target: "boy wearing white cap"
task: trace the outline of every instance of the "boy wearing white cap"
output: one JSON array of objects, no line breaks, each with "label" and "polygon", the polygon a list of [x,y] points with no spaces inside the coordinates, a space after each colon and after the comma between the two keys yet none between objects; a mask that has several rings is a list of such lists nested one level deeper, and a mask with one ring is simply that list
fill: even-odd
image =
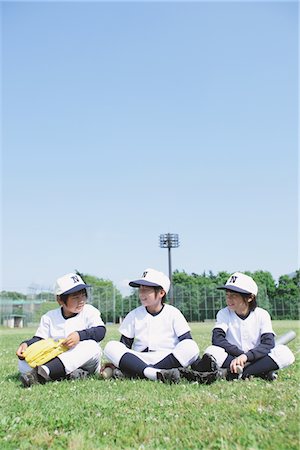
[{"label": "boy wearing white cap", "polygon": [[218,288],[226,290],[226,300],[227,306],[218,312],[212,336],[212,346],[207,348],[205,352],[214,356],[219,367],[226,368],[228,373],[227,379],[242,378],[244,379],[252,375],[261,377],[271,381],[277,378],[276,371],[292,364],[295,359],[290,349],[284,345],[275,345],[274,334],[269,313],[265,310],[257,306],[256,299],[258,288],[254,280],[249,276],[240,272],[236,272],[230,276],[225,285]]},{"label": "boy wearing white cap", "polygon": [[180,378],[179,367],[186,367],[197,359],[199,352],[198,346],[192,338],[189,325],[181,312],[173,306],[163,303],[170,287],[170,280],[165,274],[150,268],[145,270],[140,278],[129,283],[130,286],[139,288],[139,297],[142,305],[128,313],[119,328],[121,335],[120,342],[110,340],[105,347],[104,353],[107,358],[126,375],[133,377],[147,378],[154,381],[159,380],[165,382],[178,382]]},{"label": "boy wearing white cap", "polygon": [[[21,343],[16,353],[19,359],[19,369],[21,373],[21,381],[24,387],[30,387],[31,385],[53,380],[82,378],[98,371],[100,363],[101,353],[99,342],[105,337],[106,329],[98,310],[90,304],[86,304],[87,298],[87,290],[90,286],[86,284],[78,274],[70,273],[57,279],[55,289],[56,298],[60,308],[49,311],[41,317],[40,323],[34,337]],[[42,365],[38,366],[33,369],[25,362],[23,354],[28,347],[39,340],[52,338],[56,341],[63,338],[63,344],[68,350]]]}]

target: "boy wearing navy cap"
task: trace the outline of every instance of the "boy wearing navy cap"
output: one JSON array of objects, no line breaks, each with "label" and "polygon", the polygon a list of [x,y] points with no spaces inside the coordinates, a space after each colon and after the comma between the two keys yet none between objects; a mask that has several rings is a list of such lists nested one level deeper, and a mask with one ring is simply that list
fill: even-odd
[{"label": "boy wearing navy cap", "polygon": [[219,367],[227,369],[227,379],[233,379],[238,377],[244,379],[252,375],[261,377],[271,381],[277,378],[276,371],[292,364],[295,359],[290,349],[284,344],[275,345],[274,333],[269,312],[257,306],[256,297],[259,289],[251,276],[238,272],[236,272],[230,276],[225,285],[218,288],[226,291],[226,300],[227,306],[218,312],[212,336],[212,344],[205,352],[214,356]]},{"label": "boy wearing navy cap", "polygon": [[138,288],[141,305],[128,313],[119,328],[121,335],[120,342],[110,340],[105,347],[104,353],[108,360],[128,376],[144,378],[170,383],[175,383],[179,381],[180,377],[179,367],[186,367],[195,361],[199,354],[198,346],[192,338],[190,328],[182,313],[175,307],[164,302],[170,287],[170,280],[165,274],[150,268],[145,270],[140,278],[129,283],[130,286]]},{"label": "boy wearing navy cap", "polygon": [[[19,369],[21,373],[20,379],[24,387],[30,387],[31,385],[53,380],[60,380],[66,378],[74,379],[83,377],[98,371],[102,352],[98,343],[105,337],[106,329],[98,310],[87,302],[87,290],[90,286],[86,284],[78,274],[69,273],[57,279],[55,289],[56,298],[60,308],[49,311],[41,317],[40,323],[34,337],[21,343],[16,352],[19,359]],[[46,363],[32,369],[25,360],[23,354],[27,347],[40,340],[52,338],[56,341],[64,338],[63,344],[68,350]]]}]

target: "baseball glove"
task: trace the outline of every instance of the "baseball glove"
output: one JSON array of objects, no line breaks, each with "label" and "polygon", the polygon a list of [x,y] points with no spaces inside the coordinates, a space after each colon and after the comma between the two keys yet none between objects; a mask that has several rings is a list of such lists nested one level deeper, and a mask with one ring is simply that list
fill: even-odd
[{"label": "baseball glove", "polygon": [[225,374],[224,370],[219,368],[217,364],[216,360],[211,354],[205,353],[201,359],[200,357],[191,365],[191,369],[185,368],[179,368],[180,373],[182,378],[202,384],[210,384],[217,380],[225,378]]},{"label": "baseball glove", "polygon": [[51,360],[68,349],[63,343],[64,339],[60,339],[57,341],[51,338],[43,339],[31,345],[23,352],[23,356],[25,357],[25,361],[33,368],[37,366],[41,365]]},{"label": "baseball glove", "polygon": [[191,364],[191,368],[195,371],[202,372],[212,372],[216,371],[219,367],[218,368],[217,362],[213,355],[206,353],[200,358],[199,356],[195,362]]},{"label": "baseball glove", "polygon": [[216,370],[208,372],[199,372],[191,369],[185,368],[179,368],[181,378],[187,379],[188,381],[197,382],[200,384],[210,384],[216,381],[217,380],[222,378],[220,372],[219,374],[219,370]]}]

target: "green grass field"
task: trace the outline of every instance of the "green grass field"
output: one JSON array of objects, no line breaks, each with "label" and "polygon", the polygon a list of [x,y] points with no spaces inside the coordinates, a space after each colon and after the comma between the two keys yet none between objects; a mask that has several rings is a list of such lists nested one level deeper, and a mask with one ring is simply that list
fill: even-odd
[{"label": "green grass field", "polygon": [[[299,383],[300,377],[299,364],[299,323],[295,321],[273,321],[277,335],[294,328],[298,337],[289,345],[296,355],[296,361],[294,365],[279,372],[278,380],[272,383],[257,379],[233,382],[219,381],[209,386],[183,381],[176,385],[166,385],[145,380],[105,381],[94,376],[86,380],[55,382],[26,389],[22,388],[18,379],[16,349],[20,341],[33,335],[36,329],[1,329],[1,352],[0,381],[1,385],[0,444],[1,449],[125,449],[215,449],[230,450],[234,449],[287,450],[300,448],[299,431]],[[193,336],[199,345],[201,352],[210,342],[212,323],[191,324]],[[116,326],[109,326],[105,341],[119,337]]]}]

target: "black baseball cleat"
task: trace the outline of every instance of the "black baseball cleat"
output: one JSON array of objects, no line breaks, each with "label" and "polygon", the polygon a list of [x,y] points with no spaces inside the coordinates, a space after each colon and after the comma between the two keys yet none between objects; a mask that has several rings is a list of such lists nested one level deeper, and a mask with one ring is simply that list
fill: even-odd
[{"label": "black baseball cleat", "polygon": [[273,381],[277,380],[278,376],[278,374],[274,371],[270,371],[265,373],[260,377],[267,381]]},{"label": "black baseball cleat", "polygon": [[128,378],[125,373],[118,368],[114,368],[116,369],[113,369],[113,378],[121,380],[125,380],[123,379]]},{"label": "black baseball cleat", "polygon": [[157,373],[157,379],[158,381],[162,381],[164,383],[175,384],[179,382],[180,380],[180,373],[178,369],[176,368],[172,368],[174,369],[162,369],[158,372]]},{"label": "black baseball cleat", "polygon": [[76,369],[68,375],[68,379],[71,380],[84,379],[88,377],[89,373],[89,372],[84,370],[80,368],[79,368],[77,369]]},{"label": "black baseball cleat", "polygon": [[24,373],[20,375],[20,380],[24,388],[29,388],[34,385],[40,384],[44,384],[45,383],[45,379],[38,374],[38,369],[36,366],[35,368],[30,371],[31,372]]},{"label": "black baseball cleat", "polygon": [[219,369],[214,371],[204,372],[200,372],[189,368],[185,368],[181,367],[179,370],[181,378],[185,379],[191,382],[196,382],[200,384],[210,384],[218,380],[223,379],[227,375],[225,374],[224,376],[223,369]]},{"label": "black baseball cleat", "polygon": [[215,358],[211,354],[205,353],[202,358],[198,358],[195,362],[191,364],[191,369],[200,372],[213,372],[218,369],[218,366]]},{"label": "black baseball cleat", "polygon": [[235,381],[241,379],[240,374],[238,373],[233,373],[228,369],[227,373],[225,372],[224,371],[225,375],[223,378],[224,379],[226,379],[228,381]]},{"label": "black baseball cleat", "polygon": [[220,380],[226,380],[228,375],[229,370],[226,368],[218,368],[217,371],[217,379]]}]

